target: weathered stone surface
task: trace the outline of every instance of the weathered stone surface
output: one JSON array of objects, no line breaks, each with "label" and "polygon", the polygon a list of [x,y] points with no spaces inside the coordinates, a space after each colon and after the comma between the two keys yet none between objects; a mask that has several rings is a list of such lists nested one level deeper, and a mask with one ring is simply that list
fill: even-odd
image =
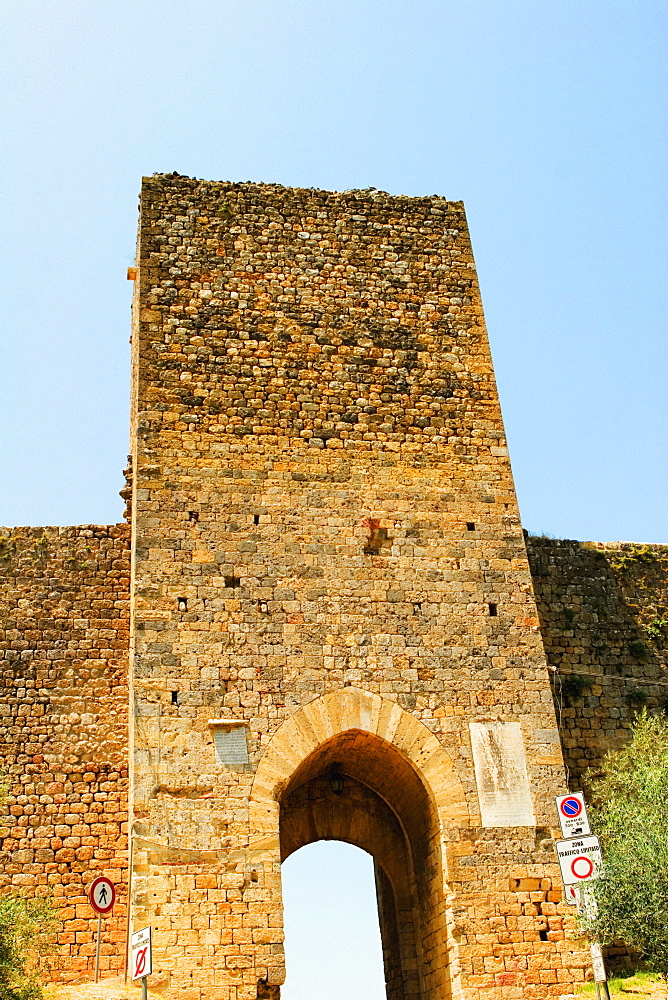
[{"label": "weathered stone surface", "polygon": [[[133,326],[132,451],[123,494],[133,526],[104,527],[1,529],[3,678],[0,711],[10,792],[0,860],[0,882],[34,893],[54,892],[63,907],[57,975],[69,979],[92,967],[94,919],[84,895],[92,876],[105,871],[121,886],[121,902],[105,925],[102,969],[122,968],[127,861],[125,768],[132,767],[131,821],[134,830],[133,925],[154,927],[154,984],[172,995],[240,1000],[279,996],[284,973],[280,861],[314,838],[340,838],[372,852],[375,864],[389,1000],[488,1000],[569,996],[590,964],[574,937],[551,842],[558,832],[553,796],[566,788],[559,730],[572,783],[626,733],[635,707],[665,700],[666,548],[528,539],[528,555],[519,519],[463,207],[439,198],[397,198],[375,191],[339,194],[266,185],[207,183],[172,175],[145,179],[142,195]],[[520,784],[522,827],[509,826]],[[482,739],[477,781],[471,730]],[[126,742],[129,678],[131,743]]]},{"label": "weathered stone surface", "polygon": [[576,541],[529,537],[527,543],[544,643],[548,659],[565,760],[573,788],[579,787],[584,769],[595,766],[603,754],[628,739],[633,718],[644,705],[651,711],[668,710],[668,546],[627,543],[582,543]]},{"label": "weathered stone surface", "polygon": [[[520,910],[511,879],[537,878],[543,902],[559,883],[554,859],[541,845],[555,825],[553,797],[565,783],[557,730],[463,207],[439,198],[395,198],[379,192],[328,193],[258,185],[214,184],[163,176],[146,179],[142,195],[133,340],[135,379],[133,446],[135,775],[133,809],[135,829],[148,840],[217,854],[215,899],[192,881],[192,869],[164,866],[156,854],[138,855],[134,920],[154,922],[159,967],[173,988],[204,995],[215,981],[223,997],[257,997],[258,984],[278,985],[284,980],[279,865],[290,844],[336,835],[366,847],[375,840],[388,981],[392,998],[531,996],[530,957],[556,973],[539,995],[558,996],[581,975],[586,958],[562,930],[565,906],[552,917]],[[523,827],[483,828],[471,754],[470,723],[511,723],[524,752],[531,800]],[[250,766],[226,768],[216,759],[209,720],[227,716],[247,723]],[[222,919],[231,936],[211,944],[198,925],[183,922],[185,911]],[[404,834],[401,851],[381,847],[383,805],[394,813]],[[346,776],[341,796],[326,792],[333,767]],[[290,820],[291,837],[281,827],[281,807]]]},{"label": "weathered stone surface", "polygon": [[69,980],[92,967],[96,918],[86,901],[86,889],[97,874],[107,874],[117,886],[119,900],[111,917],[104,920],[100,965],[102,972],[122,968],[127,882],[127,730],[129,619],[129,533],[126,525],[0,529],[0,643],[2,650],[2,685],[0,689],[0,734],[3,768],[10,789],[1,828],[0,885],[55,898],[63,921],[54,971]]}]

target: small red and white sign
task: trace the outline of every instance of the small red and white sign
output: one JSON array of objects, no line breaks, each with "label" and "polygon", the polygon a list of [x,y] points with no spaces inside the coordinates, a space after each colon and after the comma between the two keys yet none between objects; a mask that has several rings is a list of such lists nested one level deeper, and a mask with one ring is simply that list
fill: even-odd
[{"label": "small red and white sign", "polygon": [[104,916],[111,912],[116,899],[116,894],[114,886],[110,879],[105,876],[97,876],[91,884],[89,891],[89,900],[90,904],[97,913]]},{"label": "small red and white sign", "polygon": [[152,973],[152,954],[151,927],[149,926],[132,934],[131,941],[131,958],[132,980],[144,978]]},{"label": "small red and white sign", "polygon": [[564,901],[568,904],[577,906],[580,910],[580,895],[576,885],[564,885]]},{"label": "small red and white sign", "polygon": [[590,836],[582,838],[558,841],[555,845],[560,866],[562,879],[565,886],[581,884],[596,878],[602,865],[602,854],[598,837]]},{"label": "small red and white sign", "polygon": [[563,838],[567,838],[588,836],[591,832],[583,793],[577,792],[555,798]]}]

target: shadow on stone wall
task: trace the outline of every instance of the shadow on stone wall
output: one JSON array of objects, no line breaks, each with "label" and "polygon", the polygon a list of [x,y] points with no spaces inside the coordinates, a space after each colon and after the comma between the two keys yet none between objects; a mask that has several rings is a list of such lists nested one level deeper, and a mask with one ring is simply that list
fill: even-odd
[{"label": "shadow on stone wall", "polygon": [[554,700],[570,785],[579,789],[584,770],[595,767],[606,752],[627,740],[635,714],[645,706],[652,712],[668,708],[668,546],[627,543],[591,543],[531,536],[526,539],[543,639],[551,675]]}]

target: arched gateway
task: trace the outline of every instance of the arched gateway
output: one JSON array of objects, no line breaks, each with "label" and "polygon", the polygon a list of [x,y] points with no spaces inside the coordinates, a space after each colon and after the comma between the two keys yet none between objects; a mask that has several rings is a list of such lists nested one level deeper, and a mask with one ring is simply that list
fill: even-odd
[{"label": "arched gateway", "polygon": [[[435,1000],[451,996],[449,983],[448,924],[448,891],[444,868],[448,831],[469,826],[465,794],[449,756],[430,731],[395,703],[351,687],[308,703],[279,728],[260,761],[252,787],[249,817],[252,856],[261,864],[283,861],[297,849],[320,839],[338,839],[362,848],[374,857],[388,1000]],[[280,911],[278,893],[273,905]]]},{"label": "arched gateway", "polygon": [[334,193],[266,185],[207,183],[171,175],[144,179],[136,266],[133,334],[131,666],[131,817],[134,840],[131,923],[154,928],[155,981],[170,996],[212,1000],[277,999],[284,976],[280,860],[310,840],[335,837],[363,846],[375,856],[388,1000],[555,1000],[570,994],[588,960],[571,934],[551,841],[556,834],[553,796],[565,790],[561,752],[463,206],[437,198],[404,199],[376,191]]}]

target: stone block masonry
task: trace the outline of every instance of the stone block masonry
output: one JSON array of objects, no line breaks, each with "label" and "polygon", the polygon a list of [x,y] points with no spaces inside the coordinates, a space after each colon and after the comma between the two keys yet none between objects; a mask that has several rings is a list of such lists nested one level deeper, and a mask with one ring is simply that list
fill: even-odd
[{"label": "stone block masonry", "polygon": [[[105,929],[102,971],[121,969],[124,912],[127,737],[125,721],[129,622],[128,527],[107,527],[5,529],[0,535],[3,670],[0,700],[3,766],[10,787],[1,832],[0,884],[31,894],[47,892],[57,900],[62,924],[54,976],[69,980],[91,972],[94,921],[84,899],[91,874],[106,872],[120,885],[120,906]],[[665,642],[655,623],[666,619],[668,549],[664,546],[567,542],[529,536],[527,544],[543,637],[557,695],[555,701],[571,788],[580,788],[583,768],[594,767],[606,751],[626,738],[636,709],[645,702],[652,711],[664,705],[668,689]],[[558,889],[549,900],[537,879],[522,880],[523,908],[538,916],[537,896],[542,913],[557,912]],[[303,838],[292,796],[284,799],[286,851],[298,848]],[[151,847],[154,859],[183,862],[195,859],[173,849]],[[392,816],[376,832],[375,850],[392,835]],[[192,876],[207,877],[199,857]],[[90,615],[95,592],[97,625]],[[305,795],[310,785],[298,786],[295,795]],[[105,710],[113,690],[112,712]],[[372,804],[376,812],[388,806]]]},{"label": "stone block masonry", "polygon": [[130,462],[123,492],[132,526],[0,529],[1,739],[9,790],[0,855],[0,887],[55,896],[62,920],[55,976],[68,980],[92,971],[94,918],[84,895],[93,875],[107,873],[120,887],[120,902],[104,929],[102,973],[123,968],[128,821],[133,833],[132,925],[154,927],[154,989],[193,1000],[278,1000],[284,975],[281,861],[315,839],[342,839],[374,856],[388,1000],[520,1000],[571,997],[590,967],[563,899],[552,839],[559,834],[553,798],[627,734],[635,707],[665,702],[666,547],[586,544],[522,537],[464,208],[440,198],[399,198],[375,191],[336,193],[158,175],[144,180],[135,279]]},{"label": "stone block masonry", "polygon": [[111,917],[104,920],[100,967],[103,973],[122,968],[127,878],[127,675],[129,628],[129,532],[127,526],[0,529],[0,628],[2,676],[0,691],[0,747],[8,795],[0,828],[0,886],[31,894],[53,896],[63,922],[58,938],[53,972],[58,978],[73,979],[93,969],[95,917],[86,900],[86,889],[96,874],[108,874],[118,887],[119,899]]},{"label": "stone block masonry", "polygon": [[528,537],[527,544],[544,645],[548,659],[565,760],[572,788],[580,788],[586,769],[595,768],[603,755],[629,738],[631,724],[637,712],[644,707],[651,711],[668,710],[668,546],[625,543],[592,543]]},{"label": "stone block masonry", "polygon": [[[563,996],[583,977],[587,957],[567,933],[550,839],[555,825],[553,796],[564,787],[563,762],[463,206],[437,198],[396,198],[380,192],[337,193],[157,176],[145,180],[142,194],[134,312],[132,682],[133,688],[132,823],[143,843],[134,876],[133,923],[153,922],[158,966],[169,990],[230,1000],[252,1000],[281,985],[284,973],[280,863],[294,844],[341,834],[375,853],[389,997],[428,1000]],[[249,763],[226,762],[216,752],[215,729],[221,722],[244,730]],[[395,851],[382,824],[386,804],[404,832]],[[326,775],[338,768],[348,791],[328,800]]]}]

